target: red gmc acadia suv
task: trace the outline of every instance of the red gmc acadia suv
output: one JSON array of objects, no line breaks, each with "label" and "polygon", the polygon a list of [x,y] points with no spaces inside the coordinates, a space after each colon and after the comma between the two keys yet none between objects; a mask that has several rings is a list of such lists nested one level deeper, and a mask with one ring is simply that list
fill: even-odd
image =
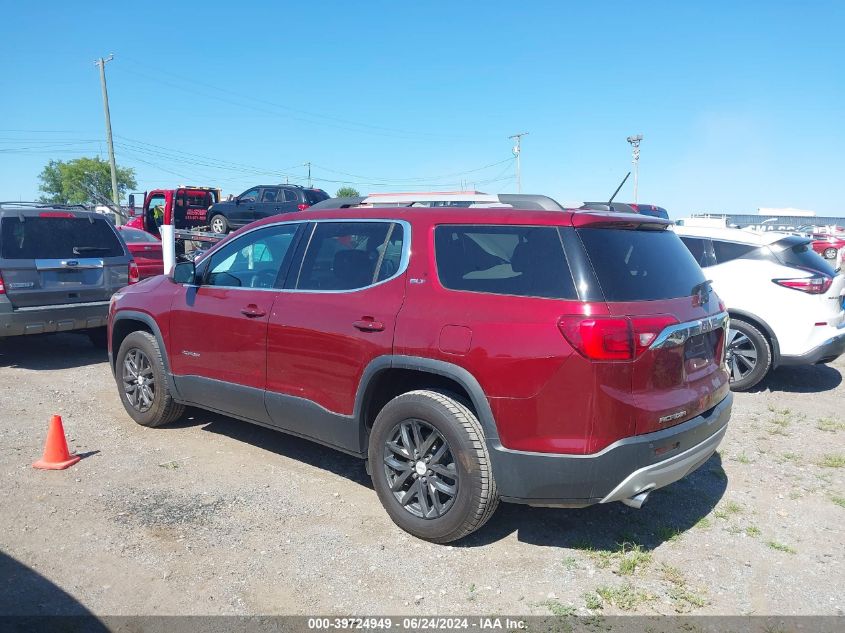
[{"label": "red gmc acadia suv", "polygon": [[652,490],[677,481],[712,456],[725,433],[732,402],[723,353],[728,317],[690,253],[662,219],[607,212],[445,208],[326,209],[264,219],[235,232],[194,263],[179,263],[172,276],[158,276],[119,291],[111,302],[109,325],[110,357],[122,403],[138,424],[156,427],[176,420],[189,404],[311,439],[365,459],[378,497],[396,524],[412,534],[435,542],[450,542],[478,529],[493,513],[499,500],[533,505],[578,507],[619,500],[638,508]]}]

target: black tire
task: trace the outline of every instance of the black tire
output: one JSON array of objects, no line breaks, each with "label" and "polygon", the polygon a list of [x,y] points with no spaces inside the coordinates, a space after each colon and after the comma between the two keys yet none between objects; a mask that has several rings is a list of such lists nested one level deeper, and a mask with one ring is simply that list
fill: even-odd
[{"label": "black tire", "polygon": [[[184,405],[175,402],[169,388],[161,350],[155,337],[147,331],[134,331],[123,340],[116,358],[115,375],[121,400],[128,414],[140,425],[150,427],[158,427],[172,422],[181,417],[184,411]],[[135,365],[138,370],[134,376],[143,378],[142,382],[133,382],[131,371],[127,365],[127,358],[131,355],[135,361]],[[142,357],[146,359],[147,363],[143,362]]]},{"label": "black tire", "polygon": [[[481,425],[470,409],[454,398],[435,391],[417,390],[400,395],[387,403],[377,416],[369,439],[369,465],[374,486],[381,502],[392,519],[402,529],[419,538],[436,543],[447,543],[461,538],[480,528],[493,514],[499,502],[490,459]],[[392,439],[401,437],[402,425],[416,424],[420,427],[419,443],[414,445],[423,448],[436,432],[438,436],[427,450],[437,453],[442,450],[453,459],[448,463],[438,463],[440,473],[447,471],[453,475],[442,476],[429,470],[425,476],[411,464],[422,464],[426,452],[418,456],[418,462],[411,454],[407,459],[395,450],[400,447]],[[395,484],[404,476],[404,482],[418,480],[416,492],[391,489],[390,476]],[[437,486],[453,480],[456,492],[450,497]],[[406,462],[410,467],[407,474],[388,465],[389,458],[397,458],[389,463]],[[447,499],[439,504],[446,510],[438,515],[435,499]],[[403,505],[398,497],[411,494],[411,502]],[[428,516],[421,516],[427,507],[430,511]]]},{"label": "black tire", "polygon": [[108,344],[107,337],[107,327],[100,327],[87,330],[87,334],[93,346],[99,349],[107,349]]},{"label": "black tire", "polygon": [[764,334],[754,326],[746,321],[736,318],[731,318],[729,333],[727,341],[727,363],[731,378],[731,391],[747,391],[752,388],[765,378],[771,366],[772,355],[770,343]]},{"label": "black tire", "polygon": [[836,259],[837,253],[837,249],[832,247],[826,248],[823,252],[823,256],[825,259],[832,260]]},{"label": "black tire", "polygon": [[[228,220],[224,215],[220,214],[214,214],[209,223],[210,228],[212,232],[227,234],[230,230],[230,226]],[[218,228],[222,228],[222,230],[215,230],[215,225],[218,224]]]}]

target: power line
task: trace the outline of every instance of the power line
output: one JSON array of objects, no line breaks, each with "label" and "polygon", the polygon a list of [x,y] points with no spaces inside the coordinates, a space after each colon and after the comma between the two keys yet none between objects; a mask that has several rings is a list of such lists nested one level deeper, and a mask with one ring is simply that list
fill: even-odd
[{"label": "power line", "polygon": [[[151,156],[215,169],[234,170],[253,175],[280,175],[295,178],[302,178],[301,174],[289,173],[293,169],[309,165],[301,163],[281,170],[265,168],[222,160],[180,150],[174,150],[161,146],[117,135],[118,139],[124,139],[130,142],[118,142],[119,146]],[[471,169],[443,175],[404,178],[368,176],[357,175],[330,168],[311,162],[309,166],[333,173],[349,176],[353,179],[333,179],[312,177],[312,179],[325,182],[379,186],[401,185],[413,183],[428,184],[444,179],[477,172],[515,160],[510,157],[506,159]],[[447,185],[459,184],[451,182]]]},{"label": "power line", "polygon": [[[176,73],[148,66],[133,58],[122,56],[126,59],[143,68],[175,78],[180,83],[175,83],[131,69],[125,69],[126,71],[151,81],[184,90],[186,82],[202,88],[196,92],[215,100],[277,116],[281,116],[280,109],[300,116],[285,115],[290,119],[315,125],[320,125],[353,132],[401,138],[408,140],[421,138],[440,139],[452,139],[459,138],[477,140],[478,137],[461,135],[403,130],[359,122],[291,107],[286,105],[249,95],[244,95],[216,87],[213,92],[206,90],[206,84],[188,78],[198,73]],[[250,105],[250,101],[275,108],[275,111]],[[227,99],[223,95],[235,97]]]},{"label": "power line", "polygon": [[[426,181],[455,177],[484,170],[485,169],[513,161],[514,159],[510,157],[503,160],[492,163],[473,169],[442,175],[426,177],[394,178],[389,178],[390,181],[399,184],[403,182]],[[348,176],[355,178],[359,178],[379,180],[389,180],[381,178],[348,173],[332,169],[313,163],[312,164],[316,167],[330,172]]]}]

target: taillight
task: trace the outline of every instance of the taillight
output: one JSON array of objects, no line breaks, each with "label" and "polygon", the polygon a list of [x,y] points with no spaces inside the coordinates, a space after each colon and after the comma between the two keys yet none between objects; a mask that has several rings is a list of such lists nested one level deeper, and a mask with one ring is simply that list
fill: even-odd
[{"label": "taillight", "polygon": [[801,291],[810,294],[825,294],[832,284],[832,278],[824,275],[817,275],[812,277],[788,279],[772,279],[773,282],[781,286]]},{"label": "taillight", "polygon": [[299,211],[303,211],[307,209],[310,205],[305,203],[301,203],[297,205],[297,207]]},{"label": "taillight", "polygon": [[134,284],[140,282],[140,275],[138,267],[134,260],[130,261],[128,271],[128,284]]},{"label": "taillight", "polygon": [[5,293],[5,287],[4,282],[2,276],[2,274],[0,274],[0,295],[4,295]]},{"label": "taillight", "polygon": [[669,315],[656,315],[658,316],[607,317],[563,316],[558,323],[559,329],[568,342],[582,355],[593,360],[632,360],[642,354],[657,338],[666,327],[678,323],[677,319]]},{"label": "taillight", "polygon": [[45,218],[75,218],[74,214],[69,212],[41,212],[38,217]]}]

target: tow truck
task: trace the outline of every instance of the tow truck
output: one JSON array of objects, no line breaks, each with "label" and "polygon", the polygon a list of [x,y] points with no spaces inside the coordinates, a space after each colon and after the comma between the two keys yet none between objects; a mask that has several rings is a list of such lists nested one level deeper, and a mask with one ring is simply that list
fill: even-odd
[{"label": "tow truck", "polygon": [[[158,189],[142,193],[133,193],[128,196],[129,208],[131,218],[125,223],[126,227],[142,230],[162,240],[165,273],[171,269],[177,258],[190,257],[193,251],[201,252],[217,241],[223,239],[226,235],[210,232],[208,210],[215,203],[221,200],[221,190],[217,188],[188,185],[180,185],[175,189]],[[136,208],[136,196],[140,196],[143,201],[141,208]],[[156,212],[156,207],[161,207],[160,215]]]},{"label": "tow truck", "polygon": [[[131,218],[125,226],[146,231],[157,237],[160,233],[159,228],[162,224],[171,225],[177,230],[197,231],[209,227],[208,208],[221,199],[221,190],[217,188],[185,185],[181,185],[175,189],[158,189],[139,194],[133,193],[128,196]],[[142,197],[143,203],[140,209],[136,209],[135,200],[138,195]],[[161,207],[162,214],[160,220],[156,218],[156,207]]]}]

